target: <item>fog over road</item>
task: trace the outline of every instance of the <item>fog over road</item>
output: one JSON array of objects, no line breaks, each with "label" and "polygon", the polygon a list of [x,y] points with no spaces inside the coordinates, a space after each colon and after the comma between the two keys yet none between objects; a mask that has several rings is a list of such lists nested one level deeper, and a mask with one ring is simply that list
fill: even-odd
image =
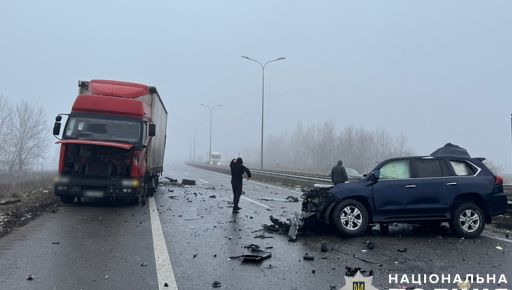
[{"label": "fog over road", "polygon": [[[228,206],[231,196],[229,176],[174,163],[167,174],[175,177],[196,179],[198,185],[189,187],[161,186],[155,195],[155,209],[151,201],[147,206],[108,205],[100,203],[65,205],[55,214],[46,213],[36,220],[0,239],[0,289],[172,289],[175,282],[178,289],[211,289],[213,281],[220,281],[223,289],[338,289],[344,286],[345,265],[375,271],[374,284],[379,289],[400,285],[388,285],[388,274],[465,274],[469,273],[505,275],[512,278],[510,243],[504,236],[488,231],[482,237],[472,240],[456,238],[444,228],[437,231],[429,231],[407,226],[393,227],[388,235],[375,230],[362,237],[345,239],[332,232],[301,235],[296,242],[289,242],[286,236],[258,231],[264,223],[269,223],[270,214],[283,219],[300,210],[300,203],[271,201],[261,201],[262,197],[284,198],[290,195],[299,197],[300,193],[291,189],[249,181],[243,186],[246,192],[241,201],[242,211],[234,216]],[[227,258],[249,252],[242,246],[255,243],[263,247],[271,247],[272,257],[259,264],[246,264]],[[159,240],[157,223],[150,216],[150,209],[157,211],[165,243]],[[330,250],[323,254],[319,248],[323,240]],[[316,257],[313,261],[302,260],[305,252]],[[366,241],[373,241],[375,249],[366,249]],[[272,238],[255,238],[259,233]],[[159,258],[159,267],[155,263],[155,256]],[[25,280],[30,273],[34,280]],[[164,260],[168,253],[170,265]],[[504,250],[496,250],[498,244]],[[494,288],[498,285],[485,285]],[[397,251],[406,248],[406,252]]]}]

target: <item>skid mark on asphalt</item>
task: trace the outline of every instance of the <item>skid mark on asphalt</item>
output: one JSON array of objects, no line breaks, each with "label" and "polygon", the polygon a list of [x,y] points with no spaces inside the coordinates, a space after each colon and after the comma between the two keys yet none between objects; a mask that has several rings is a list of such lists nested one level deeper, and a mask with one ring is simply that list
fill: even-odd
[{"label": "skid mark on asphalt", "polygon": [[269,210],[272,210],[271,207],[268,206],[253,200],[248,198],[244,196],[241,197],[241,198],[253,203],[263,207]]},{"label": "skid mark on asphalt", "polygon": [[156,267],[159,289],[167,289],[178,290],[167,247],[163,233],[160,220],[155,201],[154,197],[149,197],[148,199],[150,214],[154,251]]}]

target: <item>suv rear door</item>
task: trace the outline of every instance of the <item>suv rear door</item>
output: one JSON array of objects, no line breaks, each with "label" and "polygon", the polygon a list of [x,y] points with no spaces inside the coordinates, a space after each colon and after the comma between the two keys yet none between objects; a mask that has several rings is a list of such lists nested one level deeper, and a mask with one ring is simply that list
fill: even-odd
[{"label": "suv rear door", "polygon": [[404,199],[405,206],[404,210],[411,218],[418,219],[445,218],[449,218],[449,208],[455,194],[454,187],[457,183],[447,162],[445,159],[431,157],[413,158],[414,177],[416,184],[416,190],[409,193]]}]

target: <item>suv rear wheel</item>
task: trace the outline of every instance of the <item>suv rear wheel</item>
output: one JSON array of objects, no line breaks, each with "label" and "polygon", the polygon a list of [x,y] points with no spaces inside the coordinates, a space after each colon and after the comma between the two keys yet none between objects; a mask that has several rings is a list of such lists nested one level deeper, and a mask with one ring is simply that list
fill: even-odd
[{"label": "suv rear wheel", "polygon": [[342,235],[351,237],[356,236],[363,234],[366,230],[368,225],[368,214],[367,210],[363,204],[356,200],[352,199],[347,199],[337,204],[333,211],[333,215],[332,215],[335,226]]},{"label": "suv rear wheel", "polygon": [[479,236],[483,230],[485,226],[485,221],[483,213],[480,207],[473,203],[467,202],[469,203],[464,203],[458,206],[453,213],[452,222],[451,220],[450,226],[459,236],[467,238],[474,238]]}]

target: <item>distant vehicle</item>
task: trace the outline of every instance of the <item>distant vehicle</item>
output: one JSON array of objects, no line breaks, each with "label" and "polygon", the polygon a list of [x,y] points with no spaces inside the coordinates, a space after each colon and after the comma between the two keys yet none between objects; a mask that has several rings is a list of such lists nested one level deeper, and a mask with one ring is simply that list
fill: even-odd
[{"label": "distant vehicle", "polygon": [[326,222],[332,221],[341,234],[347,236],[355,236],[365,233],[368,224],[379,223],[384,226],[391,222],[438,223],[448,221],[454,232],[463,237],[472,238],[479,236],[487,223],[491,222],[491,217],[505,213],[508,199],[503,191],[503,178],[496,176],[483,164],[483,158],[476,158],[456,156],[424,156],[422,157],[406,157],[390,159],[379,164],[368,176],[357,182],[342,184],[328,188],[317,188],[305,193],[303,197],[302,209],[304,217],[315,216]]},{"label": "distant vehicle", "polygon": [[222,156],[219,152],[212,152],[211,155],[211,163],[209,164],[216,165],[220,165],[221,160]]},{"label": "distant vehicle", "polygon": [[135,203],[145,203],[145,195],[152,195],[158,184],[158,180],[163,170],[163,163],[166,140],[167,111],[155,87],[140,84],[105,80],[93,80],[89,81],[79,81],[79,94],[74,103],[70,114],[59,114],[56,118],[53,133],[56,137],[60,135],[62,115],[68,116],[61,139],[57,143],[61,144],[59,164],[59,175],[55,179],[54,192],[65,203],[73,202],[76,197],[104,197],[128,199]]}]

